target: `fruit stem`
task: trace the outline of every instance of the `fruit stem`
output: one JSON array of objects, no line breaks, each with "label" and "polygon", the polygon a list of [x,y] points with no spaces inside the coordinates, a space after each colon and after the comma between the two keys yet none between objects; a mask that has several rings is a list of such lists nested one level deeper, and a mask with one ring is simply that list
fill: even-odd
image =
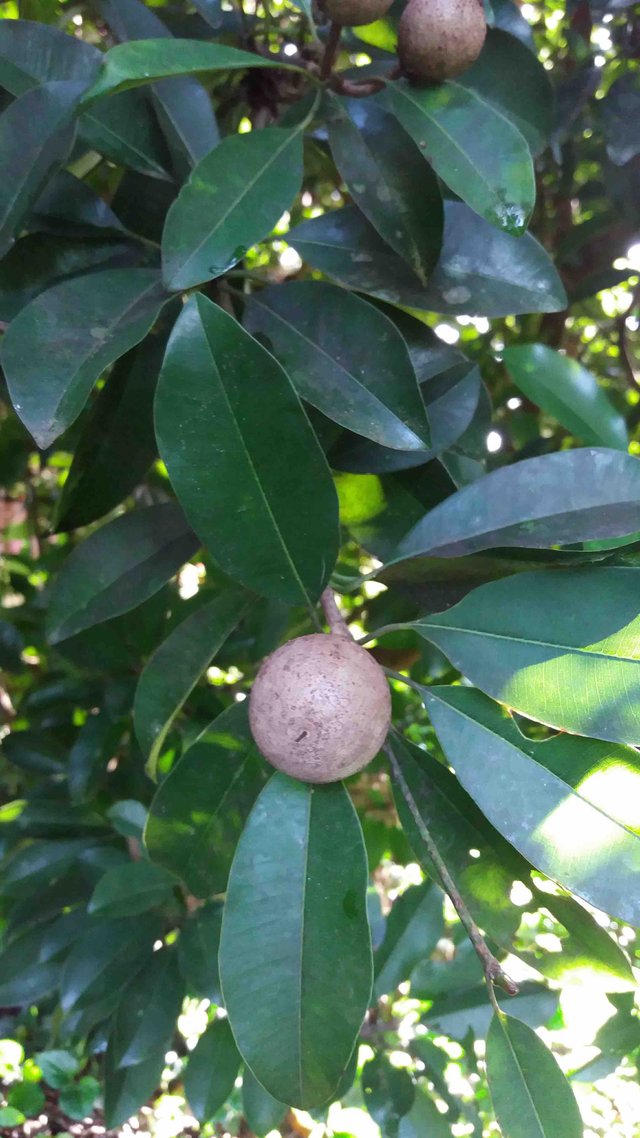
[{"label": "fruit stem", "polygon": [[325,617],[331,634],[352,638],[346,622],[337,605],[334,592],[331,588],[326,588],[321,596],[321,602]]},{"label": "fruit stem", "polygon": [[517,985],[507,976],[498,960],[490,950],[480,930],[468,909],[421,815],[399,763],[391,747],[387,743],[383,748],[391,766],[395,780],[399,787],[425,846],[429,857],[436,869],[442,885],[449,897],[481,962],[489,991],[495,1005],[494,985],[501,987],[510,995],[516,995],[519,989]]},{"label": "fruit stem", "polygon": [[321,80],[326,81],[330,76],[336,57],[340,40],[342,29],[341,25],[334,21],[330,25],[329,32],[324,54],[321,65],[320,76]]}]

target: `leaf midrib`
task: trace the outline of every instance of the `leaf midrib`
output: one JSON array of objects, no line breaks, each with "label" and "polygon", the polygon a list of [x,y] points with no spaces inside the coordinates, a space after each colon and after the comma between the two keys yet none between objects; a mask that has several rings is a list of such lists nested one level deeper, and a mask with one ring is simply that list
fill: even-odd
[{"label": "leaf midrib", "polygon": [[598,650],[528,638],[514,636],[508,634],[444,624],[436,624],[426,621],[417,621],[406,627],[423,628],[435,628],[467,635],[485,637],[523,645],[534,645],[592,658],[640,665],[640,659],[610,654]]}]

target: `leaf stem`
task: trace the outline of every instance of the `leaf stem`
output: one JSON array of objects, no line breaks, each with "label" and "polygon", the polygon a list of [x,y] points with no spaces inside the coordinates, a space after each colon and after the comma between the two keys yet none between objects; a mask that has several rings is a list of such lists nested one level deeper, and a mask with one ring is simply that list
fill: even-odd
[{"label": "leaf stem", "polygon": [[518,986],[507,976],[499,962],[490,950],[480,930],[468,909],[421,815],[399,764],[391,747],[386,743],[383,749],[389,760],[396,781],[400,789],[430,858],[436,869],[442,885],[449,897],[481,962],[492,1002],[500,1013],[499,1007],[495,998],[494,985],[498,985],[511,995],[518,994]]}]

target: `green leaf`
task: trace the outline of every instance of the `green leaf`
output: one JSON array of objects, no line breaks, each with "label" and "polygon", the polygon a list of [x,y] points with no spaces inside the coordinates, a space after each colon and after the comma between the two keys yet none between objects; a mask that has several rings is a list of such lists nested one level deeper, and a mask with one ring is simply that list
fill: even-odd
[{"label": "green leaf", "polygon": [[153,945],[161,930],[161,925],[156,915],[144,914],[133,921],[124,919],[118,921],[94,918],[87,920],[85,931],[76,939],[65,966],[61,981],[61,1006],[65,1012],[77,1006],[82,1008],[107,998],[116,1006],[121,988],[143,965],[147,966],[152,956]]},{"label": "green leaf", "polygon": [[487,694],[527,716],[557,728],[613,742],[640,744],[640,704],[637,699],[640,656],[638,645],[638,569],[600,566],[581,569],[526,573],[480,586],[447,612],[424,618],[413,625],[418,633],[437,645],[468,679]]},{"label": "green leaf", "polygon": [[382,1134],[391,1138],[398,1138],[400,1119],[408,1114],[414,1102],[415,1090],[411,1077],[406,1069],[394,1066],[383,1052],[379,1052],[363,1066],[361,1080],[364,1102],[369,1113],[380,1128]]},{"label": "green leaf", "polygon": [[457,84],[474,92],[482,99],[492,105],[516,126],[536,155],[546,144],[554,126],[554,94],[548,75],[541,63],[530,49],[514,40],[514,35],[494,28],[489,30],[481,55],[473,66],[456,79]]},{"label": "green leaf", "polygon": [[[0,22],[0,83],[13,94],[19,96],[31,88],[47,82],[69,80],[83,82],[85,87],[94,79],[102,64],[103,54],[95,47],[78,37],[66,34],[57,28],[25,20],[5,19]],[[79,134],[83,142],[115,161],[154,177],[167,178],[168,155],[164,151],[162,135],[144,93],[133,91],[118,96],[84,113],[79,119]]]},{"label": "green leaf", "polygon": [[241,1059],[229,1023],[228,1019],[216,1019],[210,1025],[190,1055],[184,1078],[184,1090],[189,1105],[197,1120],[202,1124],[213,1119],[232,1093],[240,1065]]},{"label": "green leaf", "polygon": [[156,593],[197,550],[198,544],[176,503],[169,502],[123,514],[93,533],[73,550],[60,571],[51,590],[48,617],[48,635],[51,643],[57,643],[83,630],[131,610]]},{"label": "green leaf", "polygon": [[0,117],[0,160],[4,174],[0,186],[0,257],[4,255],[10,247],[46,183],[65,160],[72,146],[75,132],[75,117],[78,101],[87,83],[62,82],[46,84],[24,94],[9,106]]},{"label": "green leaf", "polygon": [[416,964],[433,952],[439,939],[444,935],[444,924],[442,906],[442,893],[428,880],[419,886],[407,889],[394,904],[387,922],[384,940],[374,955],[375,974],[374,994],[376,998],[394,991],[400,984],[408,979]]},{"label": "green leaf", "polygon": [[191,523],[226,573],[263,595],[293,604],[315,601],[327,583],[336,558],[338,545],[337,498],[326,461],[289,380],[279,364],[226,313],[200,294],[188,301],[172,333],[156,393],[156,433],[161,454],[174,487]]},{"label": "green leaf", "polygon": [[26,1121],[25,1116],[22,1112],[11,1107],[0,1107],[0,1127],[5,1128],[11,1128],[20,1126]]},{"label": "green leaf", "polygon": [[242,592],[226,590],[209,603],[200,607],[175,628],[156,650],[145,666],[137,685],[134,706],[134,726],[143,755],[148,756],[147,769],[153,778],[164,741],[174,718],[187,699],[206,667],[238,623],[248,606],[247,596]]},{"label": "green leaf", "polygon": [[96,787],[104,776],[109,761],[117,747],[123,732],[122,723],[113,719],[108,708],[104,707],[96,713],[89,716],[81,728],[69,753],[68,774],[69,797],[73,803],[81,804],[95,792]]},{"label": "green leaf", "polygon": [[475,89],[465,87],[453,80],[434,86],[417,86],[403,80],[387,87],[390,106],[400,123],[418,145],[435,171],[450,189],[486,220],[511,234],[519,235],[525,231],[535,203],[535,180],[532,160],[528,145],[517,127]]},{"label": "green leaf", "polygon": [[[561,936],[562,951],[558,953],[530,954],[519,950],[518,955],[549,978],[560,981],[564,986],[589,984],[591,990],[612,993],[627,992],[637,987],[628,957],[616,941],[581,904],[572,897],[535,890],[535,885],[533,890],[540,907],[547,910],[567,931],[567,936]],[[531,889],[532,882],[528,881],[527,886]]]},{"label": "green leaf", "polygon": [[70,1082],[80,1069],[80,1062],[71,1052],[57,1049],[40,1052],[35,1055],[35,1061],[42,1074],[44,1081],[53,1088],[59,1090]]},{"label": "green leaf", "polygon": [[446,202],[444,240],[440,260],[426,288],[408,269],[404,261],[387,246],[355,207],[349,206],[302,223],[289,232],[287,239],[310,265],[343,284],[393,304],[418,310],[449,314],[473,314],[493,317],[522,313],[564,310],[567,300],[563,286],[548,254],[529,233],[518,238],[497,229],[477,216],[461,202]]},{"label": "green leaf", "polygon": [[90,185],[62,168],[49,182],[36,201],[28,223],[31,230],[36,228],[54,232],[79,231],[95,237],[97,229],[103,235],[116,234],[121,235],[126,229],[108,204]]},{"label": "green leaf", "polygon": [[133,1066],[117,1067],[114,1058],[114,1051],[117,1047],[120,1028],[119,1017],[116,1013],[106,1052],[104,1067],[104,1105],[105,1123],[108,1128],[117,1129],[133,1115],[138,1115],[140,1109],[157,1090],[165,1064],[165,1048],[164,1041],[158,1041],[154,1053],[142,1062]]},{"label": "green leaf", "polygon": [[197,909],[183,926],[178,943],[178,963],[190,993],[209,999],[215,1006],[222,1003],[218,963],[218,953],[224,905],[219,902],[212,902]]},{"label": "green leaf", "polygon": [[112,1047],[112,1061],[118,1067],[134,1066],[148,1059],[159,1045],[169,1048],[176,1026],[176,1021],[181,1009],[184,993],[184,983],[178,970],[176,954],[171,949],[163,948],[154,953],[147,967],[132,979],[122,991],[117,1013],[118,1030],[114,1037]]},{"label": "green leaf", "polygon": [[107,95],[112,95],[127,88],[153,83],[159,80],[175,76],[198,75],[256,67],[282,67],[281,63],[225,45],[187,39],[171,40],[154,38],[130,42],[113,47],[106,53],[100,74],[84,98],[85,105]]},{"label": "green leaf", "polygon": [[425,1088],[422,1079],[416,1085],[414,1102],[410,1110],[400,1119],[397,1138],[451,1138],[450,1120],[438,1110],[433,1100]]},{"label": "green leaf", "polygon": [[23,1081],[12,1086],[7,1092],[7,1103],[9,1108],[19,1111],[26,1117],[31,1117],[40,1114],[45,1104],[45,1097],[41,1087],[35,1083],[27,1081]]},{"label": "green leaf", "polygon": [[[392,732],[388,740],[419,812],[450,872],[462,897],[477,923],[499,942],[509,945],[521,919],[521,913],[509,899],[514,876],[508,859],[508,847],[497,835],[492,833],[482,815],[448,769],[428,753]],[[434,880],[438,882],[438,876],[430,860],[414,818],[398,786],[394,784],[394,797],[402,825],[419,861]],[[471,854],[470,849],[479,852],[479,858]]]},{"label": "green leaf", "polygon": [[[240,1053],[262,1085],[280,1101],[293,1103],[306,1109],[326,1101],[336,1089],[353,1050],[369,1000],[371,988],[371,946],[366,910],[367,863],[361,829],[350,799],[342,785],[308,786],[276,773],[262,792],[240,839],[230,876],[220,950],[220,969],[225,1003]],[[256,999],[256,993],[268,990],[272,995],[268,1003]]]},{"label": "green leaf", "polygon": [[143,479],[157,452],[153,424],[153,402],[159,373],[171,325],[148,335],[143,342],[116,363],[108,381],[93,403],[83,427],[56,511],[56,530],[70,530],[99,519],[124,500]]},{"label": "green leaf", "polygon": [[532,1029],[520,1021],[504,1015],[494,1016],[488,1033],[486,1049],[487,1076],[497,1120],[505,1138],[556,1138],[561,1134],[566,1138],[582,1138],[583,1127],[577,1105],[570,1087],[552,1055]]},{"label": "green leaf", "polygon": [[204,736],[191,746],[160,785],[152,802],[145,831],[145,840],[149,855],[155,862],[179,876],[195,896],[206,897],[224,891],[235,849],[247,817],[267,777],[267,769],[253,741],[249,728],[246,701],[233,705],[215,720]]},{"label": "green leaf", "polygon": [[410,357],[400,332],[384,314],[358,297],[328,283],[316,282],[297,282],[269,287],[253,295],[247,307],[245,323],[249,331],[274,354],[290,377],[300,397],[320,410],[335,422],[388,447],[414,452],[425,451],[429,443],[429,427]]},{"label": "green leaf", "polygon": [[444,750],[463,786],[500,833],[540,870],[598,908],[634,925],[640,924],[640,904],[633,883],[640,868],[640,763],[636,750],[563,734],[544,742],[533,742],[523,736],[513,721],[495,703],[473,689],[455,686],[425,689],[425,704]]},{"label": "green leaf", "polygon": [[58,1102],[61,1111],[73,1119],[82,1120],[93,1113],[93,1107],[101,1089],[100,1084],[96,1078],[87,1075],[82,1077],[76,1082],[64,1086],[61,1090]]},{"label": "green leaf", "polygon": [[89,912],[101,916],[115,918],[133,916],[162,904],[171,897],[172,889],[176,883],[174,878],[164,869],[147,861],[141,860],[117,867],[106,873],[97,884],[89,904]]},{"label": "green leaf", "polygon": [[45,448],[55,441],[78,416],[101,372],[146,336],[168,298],[154,269],[127,269],[112,270],[64,281],[43,293],[22,310],[12,323],[2,342],[1,357],[14,407],[40,447]]},{"label": "green leaf", "polygon": [[[485,983],[480,983],[473,987],[452,991],[435,999],[425,1017],[430,1030],[447,1035],[462,1042],[471,1031],[477,1038],[485,1034],[491,1021],[492,1011]],[[516,996],[508,998],[508,1007],[532,1027],[542,1026],[551,1019],[558,1007],[558,994],[541,984],[523,982]]]},{"label": "green leaf", "polygon": [[393,561],[425,555],[437,557],[456,557],[493,548],[545,548],[635,535],[640,529],[640,463],[637,458],[604,448],[586,448],[538,456],[495,470],[461,489],[431,510],[402,540]]},{"label": "green leaf", "polygon": [[628,433],[624,417],[617,412],[594,375],[575,360],[542,344],[521,344],[506,349],[503,357],[512,380],[527,398],[544,410],[585,443],[618,448],[626,451],[628,446]]},{"label": "green leaf", "polygon": [[162,240],[163,274],[168,289],[183,290],[221,275],[245,256],[251,246],[267,237],[299,191],[302,180],[302,131],[274,127],[228,137],[198,164],[167,214]]},{"label": "green leaf", "polygon": [[259,1138],[264,1138],[270,1131],[280,1128],[287,1110],[287,1106],[276,1099],[259,1083],[248,1067],[245,1067],[243,1074],[242,1093],[243,1112],[248,1126],[253,1133]]},{"label": "green leaf", "polygon": [[333,157],[353,199],[380,235],[406,262],[425,286],[437,262],[441,249],[444,218],[442,201],[437,179],[413,141],[389,114],[373,99],[340,100],[333,96],[327,96],[329,141]]}]

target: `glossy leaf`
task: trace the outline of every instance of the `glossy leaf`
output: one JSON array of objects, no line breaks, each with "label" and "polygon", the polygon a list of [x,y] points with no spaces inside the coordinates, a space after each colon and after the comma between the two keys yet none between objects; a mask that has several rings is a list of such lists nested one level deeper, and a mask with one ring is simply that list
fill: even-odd
[{"label": "glossy leaf", "polygon": [[387,317],[371,305],[344,290],[323,282],[299,282],[281,286],[272,286],[252,296],[245,318],[247,329],[275,355],[290,377],[299,395],[339,424],[389,447],[412,451],[424,451],[429,443],[429,428],[411,359],[401,334]]},{"label": "glossy leaf", "polygon": [[0,158],[4,175],[0,184],[0,257],[4,255],[10,247],[46,183],[65,160],[73,144],[76,108],[86,84],[74,82],[48,83],[24,94],[7,108],[0,117]]},{"label": "glossy leaf", "polygon": [[425,689],[425,702],[444,751],[456,771],[457,777],[489,820],[533,865],[601,910],[634,924],[640,923],[640,907],[632,884],[640,868],[640,809],[640,763],[635,749],[562,735],[538,744],[524,737],[513,722],[495,703],[471,688],[455,687]]},{"label": "glossy leaf", "polygon": [[187,303],[171,335],[156,395],[156,432],[161,454],[174,487],[190,521],[219,564],[230,575],[265,596],[292,604],[315,600],[326,585],[338,551],[337,498],[323,454],[289,380],[279,364],[225,312],[200,295]]},{"label": "glossy leaf", "polygon": [[95,889],[89,904],[89,913],[110,917],[131,917],[160,905],[170,899],[172,888],[176,883],[174,878],[162,868],[147,861],[141,860],[109,870],[101,879]]},{"label": "glossy leaf", "polygon": [[270,1131],[280,1128],[288,1108],[272,1096],[258,1081],[247,1066],[243,1071],[242,1094],[243,1112],[248,1125],[252,1132],[259,1138],[264,1138]]},{"label": "glossy leaf", "polygon": [[244,257],[250,246],[267,237],[299,191],[302,179],[302,133],[298,130],[274,128],[230,136],[200,162],[168,213],[162,239],[164,280],[170,289],[182,290],[219,276]]},{"label": "glossy leaf", "polygon": [[[349,797],[340,783],[313,787],[277,774],[272,777],[256,804],[239,843],[229,881],[220,951],[220,968],[225,1003],[239,1049],[258,1080],[275,1098],[306,1108],[324,1102],[335,1091],[352,1052],[371,993],[371,945],[365,904],[367,868],[361,829]],[[255,998],[267,986],[272,995],[268,1004]]]},{"label": "glossy leaf", "polygon": [[567,302],[564,288],[547,253],[529,233],[518,238],[497,229],[459,202],[446,202],[444,240],[441,256],[426,289],[355,207],[347,207],[304,222],[290,231],[287,239],[310,265],[343,284],[396,305],[439,313],[480,315],[494,317],[510,314],[563,310]]},{"label": "glossy leaf", "polygon": [[369,1113],[377,1124],[385,1138],[397,1138],[402,1117],[408,1114],[414,1102],[415,1090],[410,1074],[406,1069],[394,1066],[384,1052],[378,1052],[363,1067],[361,1079],[364,1102]]},{"label": "glossy leaf", "polygon": [[120,1028],[117,1014],[112,1028],[106,1052],[104,1066],[104,1113],[106,1126],[112,1129],[118,1128],[132,1116],[137,1115],[140,1109],[157,1089],[165,1064],[165,1044],[163,1040],[158,1040],[152,1054],[139,1064],[125,1067],[118,1067],[114,1059]]},{"label": "glossy leaf", "polygon": [[107,382],[88,413],[57,508],[56,531],[73,529],[101,518],[127,497],[143,479],[156,454],[156,444],[153,423],[153,406],[155,391],[170,328],[165,327],[151,333],[143,342],[117,362]]},{"label": "glossy leaf", "polygon": [[218,952],[224,905],[219,902],[212,902],[197,909],[183,926],[178,943],[178,959],[180,970],[186,982],[189,992],[210,1000],[214,1005],[222,1004],[218,964]]},{"label": "glossy leaf", "polygon": [[175,628],[156,650],[145,666],[138,682],[134,705],[134,726],[141,749],[148,758],[148,770],[154,776],[159,755],[173,719],[188,697],[207,665],[236,626],[247,606],[246,594],[235,591],[225,591],[205,606],[200,607]]},{"label": "glossy leaf", "polygon": [[[435,999],[425,1017],[430,1029],[463,1042],[470,1032],[477,1037],[481,1037],[486,1033],[491,1021],[492,1011],[485,983],[479,983],[472,987],[460,990],[454,990]],[[520,1017],[530,1028],[542,1026],[551,1019],[558,1007],[558,994],[545,986],[527,981],[520,984],[518,994],[513,997],[502,997],[509,1010]]]},{"label": "glossy leaf", "polygon": [[[527,141],[535,154],[542,150],[548,141],[554,124],[554,99],[553,90],[546,71],[529,47],[514,42],[514,33],[494,28],[489,30],[482,53],[476,63],[456,79],[456,83],[475,92],[484,100],[492,105],[515,125]],[[523,21],[528,31],[530,26]]]},{"label": "glossy leaf", "polygon": [[327,109],[330,148],[338,169],[356,203],[380,235],[411,267],[419,279],[425,284],[440,255],[444,219],[442,202],[437,179],[412,139],[374,99],[340,100],[331,96]]},{"label": "glossy leaf", "polygon": [[167,1049],[171,1042],[184,997],[184,984],[178,971],[175,953],[171,949],[163,948],[154,953],[147,967],[132,979],[122,992],[117,1015],[118,1029],[112,1043],[112,1059],[117,1067],[131,1067],[149,1058],[163,1042]]},{"label": "glossy leaf", "polygon": [[101,372],[146,336],[168,298],[163,291],[158,273],[152,269],[113,269],[60,283],[39,296],[20,312],[4,337],[0,354],[14,408],[41,448],[45,448],[55,441],[78,416]]},{"label": "glossy leaf", "polygon": [[61,1006],[66,1011],[73,1007],[85,1007],[108,997],[113,1008],[117,1005],[120,988],[152,957],[153,945],[162,927],[156,915],[146,914],[138,917],[136,921],[126,920],[115,921],[95,918],[87,920],[85,930],[75,942],[66,963],[61,980]]},{"label": "glossy leaf", "polygon": [[403,80],[388,86],[390,106],[395,116],[421,149],[434,170],[450,189],[486,220],[512,234],[524,233],[535,202],[535,183],[532,159],[526,142],[517,127],[475,89],[465,87],[451,79],[442,84],[420,87]]},{"label": "glossy leaf", "polygon": [[280,66],[275,61],[222,44],[210,43],[198,40],[180,39],[174,42],[164,39],[151,38],[117,45],[106,53],[101,71],[95,83],[85,96],[85,104],[107,95],[129,88],[176,76],[195,75],[257,67],[269,67]]},{"label": "glossy leaf", "polygon": [[248,815],[267,777],[267,769],[253,742],[249,729],[246,703],[233,704],[184,755],[161,784],[152,802],[145,832],[145,842],[151,858],[181,878],[192,893],[201,898],[224,892],[235,848]]},{"label": "glossy leaf", "polygon": [[550,1052],[531,1028],[510,1016],[494,1015],[487,1038],[486,1053],[487,1075],[496,1117],[503,1133],[511,1138],[556,1138],[559,1133],[568,1138],[582,1138],[583,1126],[575,1099],[567,1081]]},{"label": "glossy leaf", "polygon": [[588,444],[607,446],[627,450],[629,438],[624,418],[614,407],[594,374],[575,360],[542,344],[524,344],[507,348],[504,353],[504,360],[511,378],[526,397],[556,419],[573,434]]},{"label": "glossy leaf", "polygon": [[415,556],[455,557],[493,548],[511,547],[532,549],[629,536],[640,531],[640,463],[637,458],[604,448],[586,448],[535,457],[494,471],[463,488],[430,511],[401,542],[394,560]]},{"label": "glossy leaf", "polygon": [[416,621],[416,631],[437,645],[469,680],[485,692],[526,716],[565,730],[613,742],[638,744],[640,740],[640,705],[637,698],[640,659],[638,644],[637,568],[588,567],[581,570],[528,573],[480,586],[447,612]]},{"label": "glossy leaf", "polygon": [[66,170],[62,169],[48,181],[47,185],[36,201],[28,223],[32,231],[37,228],[53,232],[85,232],[95,237],[97,229],[105,236],[105,231],[120,235],[124,232],[124,227],[107,202],[86,183]]},{"label": "glossy leaf", "polygon": [[241,1060],[229,1023],[228,1019],[216,1019],[210,1025],[190,1055],[184,1078],[184,1091],[190,1107],[197,1120],[202,1124],[212,1119],[222,1107],[232,1092]]},{"label": "glossy leaf", "polygon": [[78,546],[66,560],[51,589],[48,616],[48,634],[51,643],[56,643],[94,625],[131,610],[156,593],[199,547],[177,504],[170,502],[122,515],[93,533]]},{"label": "glossy leaf", "polygon": [[442,907],[442,893],[430,881],[419,886],[407,889],[395,902],[387,921],[384,939],[374,956],[375,973],[374,994],[376,998],[394,991],[400,983],[406,981],[419,961],[429,956],[444,933],[444,925]]}]

